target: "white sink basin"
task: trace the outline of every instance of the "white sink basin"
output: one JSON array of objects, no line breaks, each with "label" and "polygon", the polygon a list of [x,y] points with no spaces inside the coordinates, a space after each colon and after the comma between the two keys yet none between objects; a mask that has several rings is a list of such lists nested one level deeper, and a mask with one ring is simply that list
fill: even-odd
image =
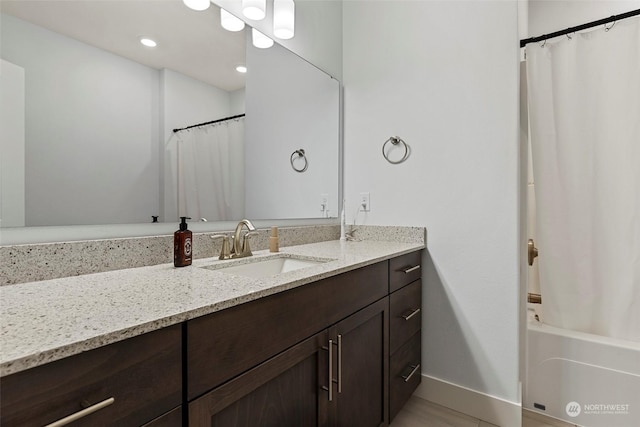
[{"label": "white sink basin", "polygon": [[256,258],[249,261],[244,259],[244,263],[231,265],[217,264],[203,267],[205,268],[240,276],[256,278],[260,278],[273,276],[284,273],[318,265],[332,260],[328,259],[316,259],[285,255],[274,258]]}]

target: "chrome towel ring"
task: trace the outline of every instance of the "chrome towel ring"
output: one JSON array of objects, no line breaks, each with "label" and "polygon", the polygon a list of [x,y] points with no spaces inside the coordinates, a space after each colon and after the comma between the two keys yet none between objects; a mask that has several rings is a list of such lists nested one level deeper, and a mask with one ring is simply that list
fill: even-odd
[{"label": "chrome towel ring", "polygon": [[[394,164],[398,164],[403,162],[409,157],[410,153],[409,147],[404,140],[397,136],[392,136],[387,140],[386,140],[382,147],[382,152],[383,156],[389,163]],[[404,149],[404,153],[402,157],[398,160],[391,160],[388,155],[388,152],[384,151],[388,143],[393,144],[389,147],[396,146],[401,144]]]},{"label": "chrome towel ring", "polygon": [[[306,171],[308,167],[308,161],[305,154],[305,150],[303,149],[298,149],[293,152],[290,159],[291,167],[297,172],[301,173]],[[294,158],[298,160],[301,156],[304,160],[304,167],[301,168],[297,168],[294,164]]]}]

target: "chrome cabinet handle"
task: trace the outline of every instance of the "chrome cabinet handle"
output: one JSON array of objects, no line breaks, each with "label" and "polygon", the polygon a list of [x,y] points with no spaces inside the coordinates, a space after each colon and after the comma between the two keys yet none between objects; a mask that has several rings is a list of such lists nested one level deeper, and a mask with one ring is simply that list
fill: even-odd
[{"label": "chrome cabinet handle", "polygon": [[114,403],[115,399],[111,396],[110,398],[95,404],[75,413],[56,421],[45,426],[46,427],[59,427],[64,426],[89,415],[110,405]]},{"label": "chrome cabinet handle", "polygon": [[409,267],[403,270],[402,271],[406,274],[410,273],[417,270],[421,268],[421,265],[418,264],[418,265],[411,267]]},{"label": "chrome cabinet handle", "polygon": [[420,368],[420,364],[419,363],[416,365],[411,366],[409,367],[413,370],[406,376],[402,376],[402,377],[404,380],[404,382],[408,382],[411,378]]},{"label": "chrome cabinet handle", "polygon": [[401,316],[406,321],[410,320],[413,317],[419,313],[420,313],[421,309],[420,308],[416,308],[418,309],[413,310],[410,314]]},{"label": "chrome cabinet handle", "polygon": [[338,337],[338,393],[342,393],[342,335],[339,334]]}]

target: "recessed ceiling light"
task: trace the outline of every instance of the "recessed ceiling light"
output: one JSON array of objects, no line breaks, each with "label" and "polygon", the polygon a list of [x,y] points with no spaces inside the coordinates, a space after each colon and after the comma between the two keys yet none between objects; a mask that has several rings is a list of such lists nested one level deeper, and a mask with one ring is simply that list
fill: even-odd
[{"label": "recessed ceiling light", "polygon": [[236,71],[238,71],[240,73],[245,73],[247,72],[247,68],[248,67],[244,66],[241,65],[236,67]]},{"label": "recessed ceiling light", "polygon": [[140,39],[140,43],[148,47],[156,47],[157,45],[156,41],[153,40],[147,37],[141,37]]}]

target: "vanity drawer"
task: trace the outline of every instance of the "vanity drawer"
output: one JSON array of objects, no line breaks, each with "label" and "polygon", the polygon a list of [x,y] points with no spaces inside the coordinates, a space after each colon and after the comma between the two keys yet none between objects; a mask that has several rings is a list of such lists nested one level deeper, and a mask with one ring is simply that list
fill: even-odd
[{"label": "vanity drawer", "polygon": [[392,354],[412,336],[421,329],[421,279],[416,281],[390,295],[390,354]]},{"label": "vanity drawer", "polygon": [[419,331],[393,355],[390,360],[390,382],[389,399],[390,423],[415,390],[421,381],[421,334]]},{"label": "vanity drawer", "polygon": [[416,251],[390,260],[389,269],[389,292],[391,293],[416,280],[421,278],[422,268],[421,269],[422,251]]},{"label": "vanity drawer", "polygon": [[88,407],[105,406],[74,422],[73,426],[139,426],[180,405],[182,380],[181,371],[181,325],[176,325],[122,341],[5,377],[0,382],[2,402],[0,424],[8,426],[46,425],[76,413]]},{"label": "vanity drawer", "polygon": [[191,400],[272,357],[282,351],[307,338],[374,302],[387,296],[388,284],[388,263],[386,261],[358,269],[208,315],[187,322],[187,359],[188,399]]}]

